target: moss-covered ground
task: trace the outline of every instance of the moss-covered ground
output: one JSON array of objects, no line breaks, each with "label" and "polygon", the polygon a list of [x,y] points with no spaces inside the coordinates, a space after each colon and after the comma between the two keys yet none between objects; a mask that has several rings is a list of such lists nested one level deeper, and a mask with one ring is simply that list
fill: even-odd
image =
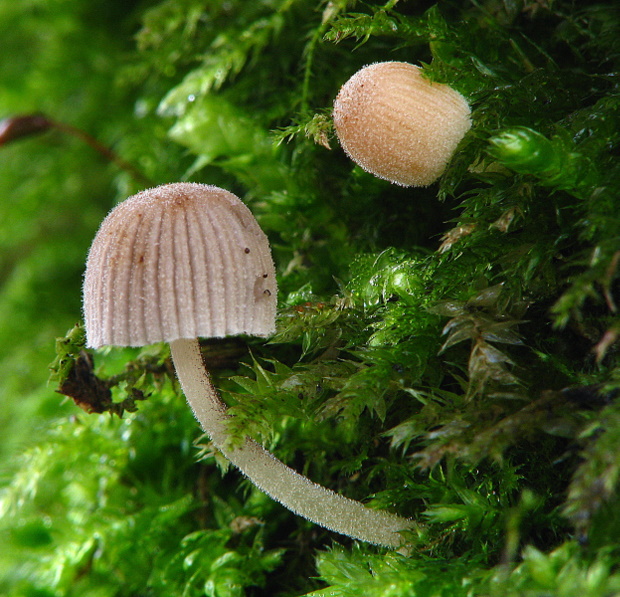
[{"label": "moss-covered ground", "polygon": [[[0,148],[0,438],[0,593],[12,597],[502,596],[609,597],[620,594],[620,370],[618,344],[620,333],[620,7],[612,0],[593,3],[552,0],[401,2],[286,0],[30,0],[0,3],[0,118],[39,113],[87,132],[156,184],[187,180],[224,186],[249,205],[272,242],[280,285],[278,331],[269,341],[242,338],[204,342],[205,358],[232,413],[231,433],[249,435],[315,481],[365,503],[410,517],[417,523],[406,555],[351,541],[294,516],[252,487],[212,449],[183,401],[165,345],[82,353],[80,292],[86,251],[101,219],[114,204],[145,186],[135,172],[108,160],[60,127],[6,141]],[[429,79],[450,84],[469,100],[473,124],[440,180],[427,188],[399,188],[364,172],[347,158],[334,135],[330,109],[340,86],[362,65],[387,59],[422,64]],[[78,404],[54,391],[60,385],[79,395]],[[94,390],[111,387],[110,403]]]}]

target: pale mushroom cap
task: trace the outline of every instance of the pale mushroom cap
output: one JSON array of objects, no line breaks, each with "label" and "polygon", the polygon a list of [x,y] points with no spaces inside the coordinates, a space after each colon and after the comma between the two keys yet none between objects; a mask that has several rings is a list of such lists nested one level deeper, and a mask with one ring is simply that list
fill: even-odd
[{"label": "pale mushroom cap", "polygon": [[277,289],[274,266],[268,240],[248,208],[233,194],[217,187],[191,183],[176,183],[145,190],[129,198],[114,208],[102,223],[89,252],[83,290],[85,323],[88,347],[96,348],[104,345],[139,346],[184,338],[213,337],[242,334],[268,336],[275,331]]},{"label": "pale mushroom cap", "polygon": [[460,141],[471,126],[470,109],[464,97],[449,86],[424,79],[418,66],[402,62],[382,62],[366,66],[353,75],[342,87],[334,103],[333,119],[339,140],[347,155],[365,170],[379,177],[403,186],[426,186],[432,183],[441,175]]}]

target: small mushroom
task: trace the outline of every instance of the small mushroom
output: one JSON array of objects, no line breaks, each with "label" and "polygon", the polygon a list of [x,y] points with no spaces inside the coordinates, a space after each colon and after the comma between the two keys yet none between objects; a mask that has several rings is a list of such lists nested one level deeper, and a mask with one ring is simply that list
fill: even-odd
[{"label": "small mushroom", "polygon": [[403,186],[428,186],[441,175],[460,141],[471,126],[470,109],[464,97],[448,85],[432,82],[424,78],[419,67],[403,62],[381,62],[366,66],[353,75],[341,88],[334,103],[333,117],[337,135],[342,146],[351,159],[367,171],[378,177]]},{"label": "small mushroom", "polygon": [[102,223],[89,252],[84,284],[84,313],[88,347],[96,348],[106,345],[139,346],[162,341],[169,342],[177,375],[187,399],[201,425],[224,455],[258,487],[293,512],[329,529],[364,541],[396,548],[404,542],[399,532],[411,526],[409,521],[385,511],[374,510],[314,483],[285,465],[249,437],[239,447],[230,443],[226,422],[229,416],[204,366],[197,338],[246,334],[266,337],[274,332],[277,290],[274,267],[268,240],[248,208],[234,195],[218,187],[189,183],[175,183],[143,191],[119,204]]}]

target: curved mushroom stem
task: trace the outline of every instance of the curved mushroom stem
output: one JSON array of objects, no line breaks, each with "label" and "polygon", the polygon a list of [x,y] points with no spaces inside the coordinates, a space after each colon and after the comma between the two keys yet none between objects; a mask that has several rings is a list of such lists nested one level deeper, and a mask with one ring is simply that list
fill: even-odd
[{"label": "curved mushroom stem", "polygon": [[227,432],[225,422],[228,417],[226,409],[213,385],[203,363],[198,340],[181,339],[171,342],[171,352],[178,378],[187,399],[196,417],[217,448],[260,489],[287,508],[297,514],[330,530],[364,541],[393,548],[403,547],[404,540],[399,532],[413,527],[413,522],[384,511],[371,509],[356,501],[340,495],[309,480],[281,462],[257,443],[247,438],[241,446],[231,449],[226,448]]}]

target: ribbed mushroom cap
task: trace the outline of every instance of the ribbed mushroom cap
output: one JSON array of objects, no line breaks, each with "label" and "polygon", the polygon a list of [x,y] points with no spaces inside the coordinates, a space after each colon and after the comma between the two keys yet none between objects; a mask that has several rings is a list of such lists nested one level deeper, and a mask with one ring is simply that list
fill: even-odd
[{"label": "ribbed mushroom cap", "polygon": [[339,141],[349,156],[365,170],[379,177],[403,186],[426,186],[432,183],[441,175],[458,144],[470,127],[470,109],[464,97],[447,85],[432,82],[422,77],[420,68],[405,62],[382,62],[366,66],[351,77],[342,87],[334,103],[333,118]]},{"label": "ribbed mushroom cap", "polygon": [[88,346],[95,348],[105,345],[140,346],[162,341],[170,342],[179,338],[218,337],[240,334],[267,336],[274,332],[277,290],[274,265],[268,240],[248,208],[233,194],[217,187],[191,183],[175,183],[146,190],[131,197],[113,209],[103,222],[92,244],[88,257],[83,291],[85,324]]}]

